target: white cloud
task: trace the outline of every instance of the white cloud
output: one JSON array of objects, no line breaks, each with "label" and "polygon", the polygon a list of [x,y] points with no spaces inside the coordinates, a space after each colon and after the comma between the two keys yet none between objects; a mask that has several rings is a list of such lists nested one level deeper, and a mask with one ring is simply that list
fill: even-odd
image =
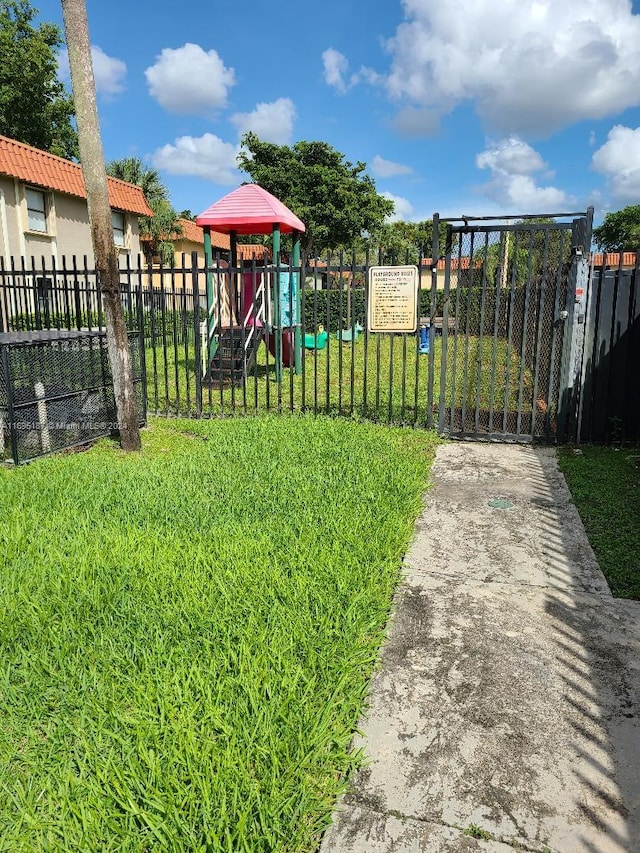
[{"label": "white cloud", "polygon": [[182,136],[175,140],[174,144],[167,144],[155,151],[151,156],[151,161],[156,168],[164,170],[172,174],[199,177],[224,185],[232,184],[238,181],[239,177],[236,167],[236,157],[238,153],[238,146],[225,142],[214,134],[206,133],[200,137]]},{"label": "white cloud", "polygon": [[414,210],[412,204],[405,198],[385,191],[380,194],[395,203],[394,212],[386,220],[390,222],[398,220],[408,220]]},{"label": "white cloud", "polygon": [[127,67],[124,61],[114,57],[108,56],[98,45],[92,45],[91,49],[95,82],[97,92],[107,96],[115,96],[124,90],[124,79],[126,75]]},{"label": "white cloud", "polygon": [[231,118],[231,122],[236,126],[239,136],[249,131],[256,133],[261,140],[279,144],[287,144],[291,141],[293,130],[293,125],[296,113],[295,107],[290,98],[280,98],[271,103],[258,103],[255,109],[248,113],[236,113]]},{"label": "white cloud", "polygon": [[535,174],[543,171],[545,177],[546,164],[538,152],[529,145],[516,137],[510,137],[491,144],[476,157],[476,165],[481,169],[488,169],[491,173],[491,180],[480,188],[483,193],[503,208],[514,212],[524,211],[531,213],[553,212],[569,205],[574,200],[564,191],[552,186],[541,186],[536,183]]},{"label": "white cloud", "polygon": [[187,114],[208,114],[215,110],[226,106],[229,88],[235,84],[235,74],[233,68],[227,68],[218,53],[213,49],[206,51],[199,45],[188,43],[177,49],[164,48],[157,58],[155,64],[146,69],[145,73],[150,93],[168,112]]},{"label": "white cloud", "polygon": [[609,132],[606,143],[594,152],[592,159],[592,167],[607,178],[611,194],[617,203],[640,203],[640,127],[634,129],[620,125],[615,125]]},{"label": "white cloud", "polygon": [[322,54],[324,80],[327,84],[343,94],[363,80],[373,86],[382,80],[381,76],[371,68],[363,66],[356,72],[347,77],[349,70],[349,63],[345,55],[333,48],[328,48]]},{"label": "white cloud", "polygon": [[[112,97],[121,93],[124,88],[124,80],[127,70],[126,63],[118,58],[109,56],[98,45],[91,45],[92,60],[96,92],[107,97]],[[58,55],[58,64],[60,76],[64,80],[70,80],[70,72],[67,49],[62,49]]]},{"label": "white cloud", "polygon": [[529,145],[516,137],[510,137],[492,144],[489,148],[477,155],[476,161],[477,167],[483,169],[487,168],[504,173],[526,175],[545,169],[545,164],[541,156]]},{"label": "white cloud", "polygon": [[640,15],[633,14],[630,0],[474,0],[473,4],[465,0],[403,0],[406,18],[387,45],[393,61],[386,83],[390,96],[414,107],[432,109],[442,114],[465,101],[472,101],[490,129],[501,134],[545,134],[583,119],[597,119],[640,103]]},{"label": "white cloud", "polygon": [[352,86],[362,81],[363,81],[371,85],[375,85],[384,82],[384,77],[370,67],[365,66],[361,66],[358,72],[351,77]]},{"label": "white cloud", "polygon": [[392,161],[384,159],[378,155],[375,155],[371,162],[371,168],[375,176],[385,178],[409,174],[413,171],[409,166]]},{"label": "white cloud", "polygon": [[347,73],[349,64],[347,58],[340,52],[332,48],[327,48],[322,55],[325,82],[330,86],[336,89],[340,92],[345,92],[347,87],[344,78]]}]

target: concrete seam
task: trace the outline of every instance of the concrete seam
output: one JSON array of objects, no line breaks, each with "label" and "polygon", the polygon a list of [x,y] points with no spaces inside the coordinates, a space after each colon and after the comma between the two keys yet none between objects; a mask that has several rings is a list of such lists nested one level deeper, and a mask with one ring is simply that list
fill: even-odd
[{"label": "concrete seam", "polygon": [[568,589],[542,584],[512,580],[504,580],[496,579],[484,580],[471,578],[458,574],[452,574],[430,570],[421,570],[408,566],[411,570],[411,574],[405,573],[405,580],[408,581],[414,576],[425,577],[433,576],[469,584],[475,583],[477,586],[489,584],[499,585],[513,587],[521,587],[571,595],[577,594],[587,596],[593,596],[598,599],[603,598],[610,600],[613,596],[609,593],[605,592],[591,591],[584,589]]},{"label": "concrete seam", "polygon": [[[380,809],[374,802],[354,792],[348,796],[351,803],[358,804],[383,817],[394,817],[400,820],[408,820],[422,824],[439,826],[456,830],[463,834],[466,828],[456,824],[450,824],[443,820],[422,817],[415,815],[408,815],[396,809]],[[528,840],[510,839],[504,836],[499,836],[487,830],[491,836],[491,840],[497,841],[510,847],[514,850],[525,851],[525,853],[538,853],[542,850],[546,850],[552,853],[552,849],[544,843],[537,844],[537,846],[532,846]]]}]

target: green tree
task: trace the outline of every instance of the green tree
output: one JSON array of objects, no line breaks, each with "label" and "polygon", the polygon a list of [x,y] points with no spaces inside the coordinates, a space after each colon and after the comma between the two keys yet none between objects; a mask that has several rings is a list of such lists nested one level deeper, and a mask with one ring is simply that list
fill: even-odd
[{"label": "green tree", "polygon": [[[433,237],[433,224],[431,219],[421,222],[410,222],[397,220],[392,222],[386,222],[372,236],[371,244],[379,249],[385,262],[393,262],[399,264],[407,263],[414,264],[420,259],[432,257]],[[446,234],[446,223],[439,223],[438,252],[441,256],[445,251]]]},{"label": "green tree", "polygon": [[165,265],[171,265],[174,258],[174,239],[182,233],[178,215],[168,199],[168,192],[157,170],[147,166],[138,158],[131,157],[112,161],[107,165],[107,175],[133,183],[141,188],[151,209],[154,213],[153,217],[143,216],[139,217],[139,230],[146,261],[151,263],[154,257],[159,256]]},{"label": "green tree", "polygon": [[58,78],[57,50],[64,44],[61,28],[51,23],[41,23],[37,28],[31,24],[38,11],[26,0],[0,0],[0,134],[69,159],[78,158],[78,137],[73,123],[74,113],[73,100],[67,93],[63,84]]},{"label": "green tree", "polygon": [[492,232],[487,239],[480,235],[476,238],[473,252],[474,264],[474,278],[480,285],[485,275],[488,282],[495,284],[499,281],[504,286],[524,284],[529,278],[533,280],[544,273],[553,276],[557,275],[558,268],[569,260],[571,248],[570,232],[556,229],[535,228],[535,224],[544,225],[551,225],[555,222],[551,218],[538,217],[526,220],[519,220],[514,224],[532,226],[532,230],[514,232],[498,228],[496,232]]},{"label": "green tree", "polygon": [[640,205],[630,205],[619,211],[606,214],[602,224],[593,230],[594,241],[600,250],[605,252],[634,251],[640,250]]},{"label": "green tree", "polygon": [[378,194],[373,180],[365,174],[366,164],[359,162],[354,165],[327,143],[301,141],[290,147],[261,141],[253,132],[242,136],[242,149],[238,157],[238,166],[250,175],[251,179],[281,200],[304,222],[307,230],[300,240],[308,255],[351,245],[363,232],[372,232],[383,224],[385,218],[393,212],[393,202]]}]

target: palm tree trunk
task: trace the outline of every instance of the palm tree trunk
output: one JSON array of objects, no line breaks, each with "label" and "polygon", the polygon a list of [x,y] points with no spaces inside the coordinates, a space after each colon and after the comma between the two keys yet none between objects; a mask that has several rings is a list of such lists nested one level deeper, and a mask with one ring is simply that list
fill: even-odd
[{"label": "palm tree trunk", "polygon": [[120,294],[117,248],[114,243],[104,158],[99,126],[85,0],[62,0],[62,6],[78,131],[80,155],[86,189],[95,261],[103,299],[109,361],[112,373],[120,442],[124,451],[139,450],[141,446],[133,378],[133,368]]}]

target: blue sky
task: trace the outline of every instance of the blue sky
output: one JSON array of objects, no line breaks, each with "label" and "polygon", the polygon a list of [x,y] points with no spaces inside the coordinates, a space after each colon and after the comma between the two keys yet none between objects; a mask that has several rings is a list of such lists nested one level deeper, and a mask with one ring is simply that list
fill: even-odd
[{"label": "blue sky", "polygon": [[[582,210],[593,203],[598,222],[607,211],[640,202],[640,0],[425,0],[325,0],[321,3],[255,0],[238,3],[191,0],[168,4],[158,0],[87,0],[106,159],[136,156],[159,169],[176,208],[198,213],[249,178],[234,168],[240,134],[251,128],[263,139],[289,144],[301,139],[327,141],[352,161],[365,161],[379,191],[394,198],[398,218],[421,221],[438,211],[442,216],[515,214]],[[62,22],[59,2],[34,0],[41,20]]]}]

